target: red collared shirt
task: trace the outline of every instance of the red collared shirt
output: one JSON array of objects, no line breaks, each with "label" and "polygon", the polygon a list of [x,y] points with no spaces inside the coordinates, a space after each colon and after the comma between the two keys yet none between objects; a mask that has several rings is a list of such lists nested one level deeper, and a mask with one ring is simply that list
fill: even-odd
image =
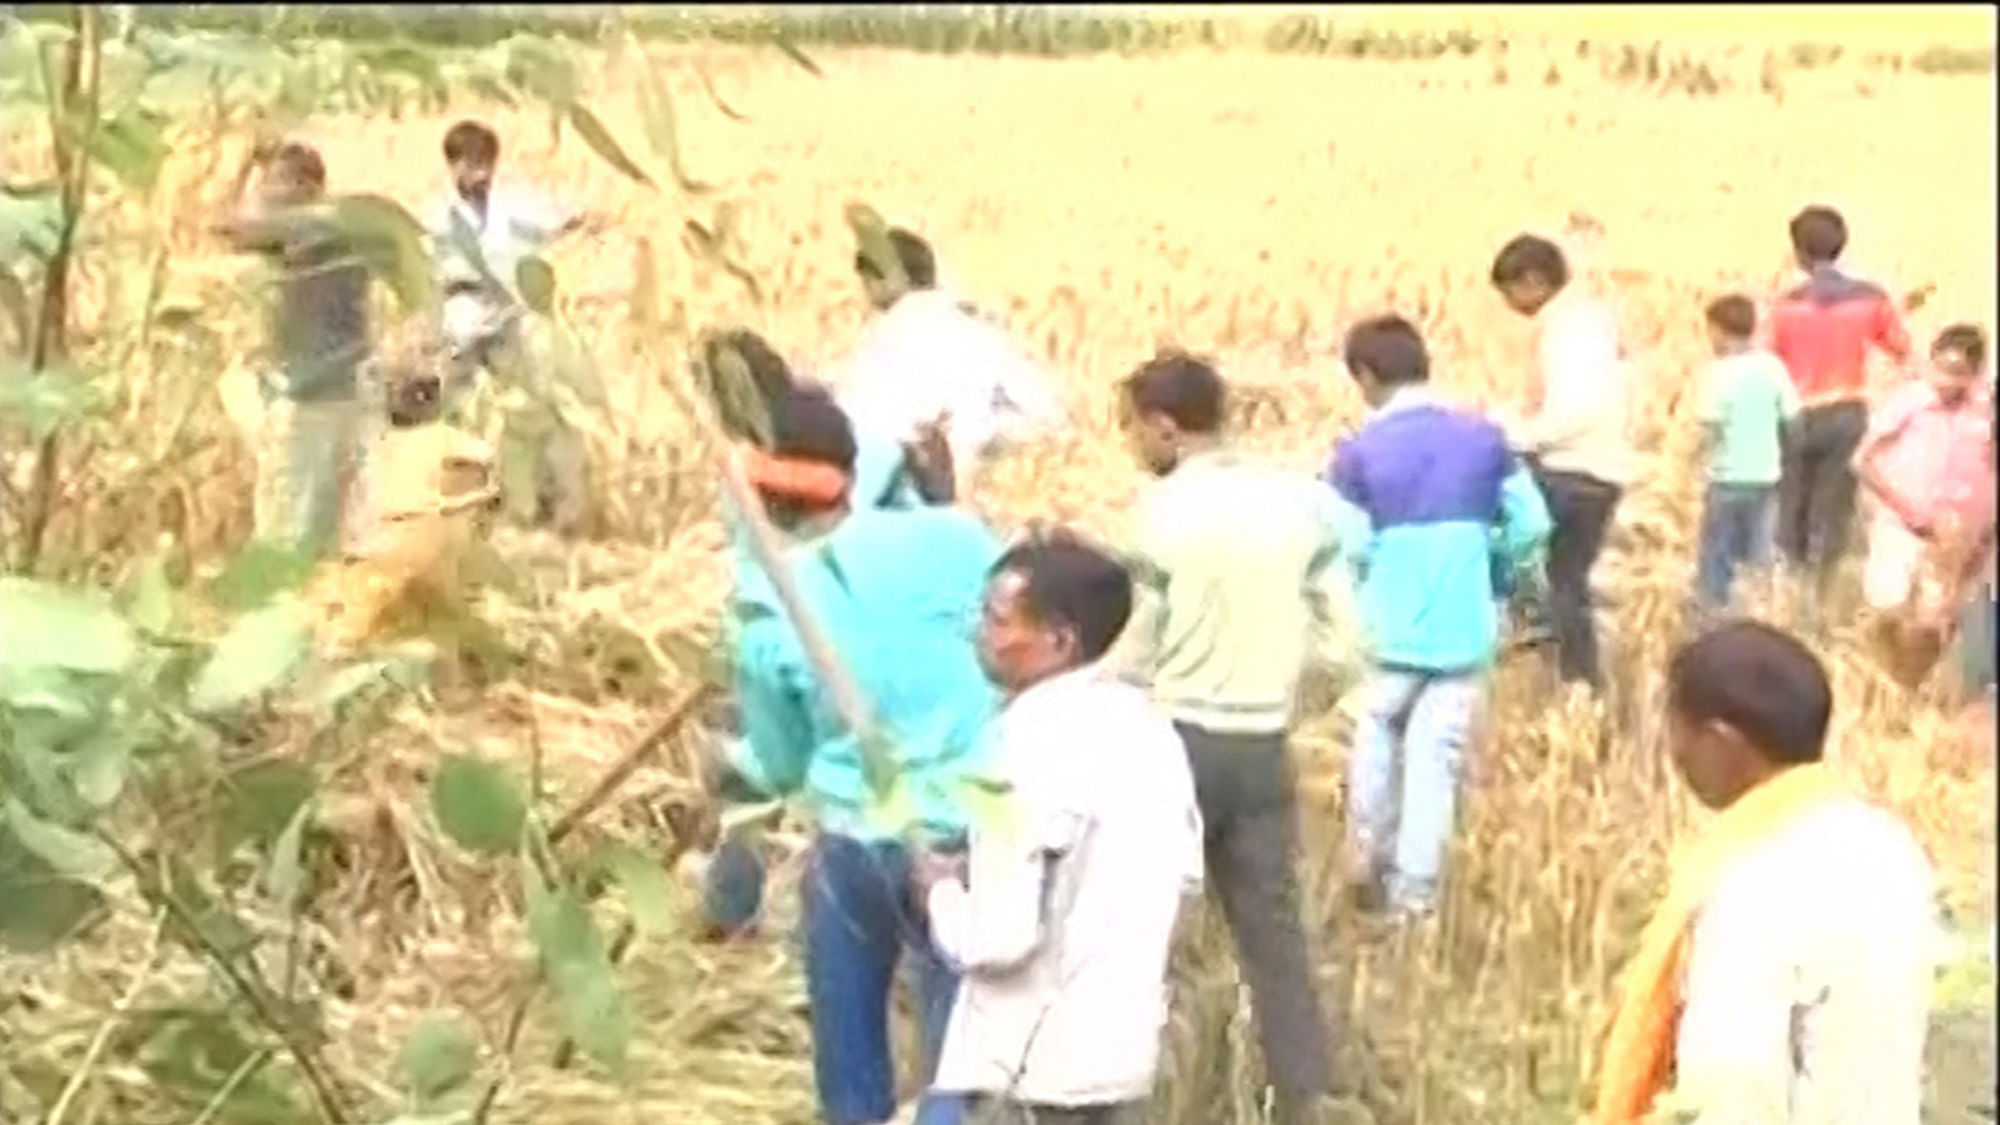
[{"label": "red collared shirt", "polygon": [[1860,397],[1866,390],[1866,359],[1871,344],[1899,363],[1906,361],[1911,345],[1899,313],[1889,296],[1879,287],[1827,265],[1779,298],[1770,315],[1771,348],[1784,362],[1803,401],[1809,406],[1816,401]]}]

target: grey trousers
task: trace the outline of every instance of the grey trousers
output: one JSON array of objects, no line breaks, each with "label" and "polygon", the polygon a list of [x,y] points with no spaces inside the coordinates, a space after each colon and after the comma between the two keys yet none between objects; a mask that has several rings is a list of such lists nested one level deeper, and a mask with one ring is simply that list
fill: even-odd
[{"label": "grey trousers", "polygon": [[1141,1125],[1143,1118],[1143,1103],[1120,1103],[1082,1107],[1041,1106],[980,1096],[969,1099],[966,1125]]},{"label": "grey trousers", "polygon": [[1242,975],[1249,987],[1259,1039],[1271,1083],[1280,1097],[1308,1099],[1331,1092],[1329,1030],[1318,1001],[1303,928],[1295,866],[1297,850],[1297,807],[1283,732],[1264,735],[1224,734],[1177,722],[1176,727],[1186,745],[1204,828],[1207,881],[1232,935]]}]

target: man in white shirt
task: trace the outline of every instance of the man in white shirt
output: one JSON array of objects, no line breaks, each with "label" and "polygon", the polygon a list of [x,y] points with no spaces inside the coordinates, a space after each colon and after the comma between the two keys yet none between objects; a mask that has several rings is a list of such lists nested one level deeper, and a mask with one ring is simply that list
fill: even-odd
[{"label": "man in white shirt", "polygon": [[[529,362],[522,341],[518,265],[568,233],[601,230],[605,220],[593,214],[560,212],[550,201],[526,192],[494,186],[501,146],[496,133],[481,121],[461,120],[447,131],[442,145],[454,188],[430,220],[430,232],[443,295],[442,324],[451,353],[450,376],[444,391],[447,404],[470,389],[482,370],[494,370],[496,362]],[[508,507],[526,519],[547,508],[552,522],[562,531],[578,530],[584,518],[588,492],[587,445],[581,432],[559,415],[522,426],[527,435],[518,441],[503,441],[508,457],[532,459],[535,495],[510,495]],[[507,479],[525,479],[527,474],[518,468]]]},{"label": "man in white shirt", "polygon": [[853,356],[830,371],[828,379],[856,424],[880,427],[906,443],[917,444],[924,426],[941,423],[959,487],[964,486],[978,460],[1001,443],[1026,439],[1057,426],[1065,411],[1048,375],[1027,357],[1001,328],[980,318],[939,285],[934,251],[922,238],[900,227],[887,231],[904,279],[898,284],[863,253],[855,265],[876,315],[868,324]]},{"label": "man in white shirt", "polygon": [[1716,815],[1677,862],[1673,882],[1628,968],[1620,1008],[1604,1052],[1593,1125],[1632,1125],[1670,1100],[1682,1120],[1709,1125],[1918,1125],[1930,999],[1940,940],[1932,867],[1906,825],[1860,797],[1822,762],[1833,701],[1824,666],[1799,640],[1759,621],[1737,620],[1704,634],[1678,652],[1669,667],[1669,748],[1687,788]]},{"label": "man in white shirt", "polygon": [[943,1047],[933,1091],[969,1098],[973,1121],[1050,1125],[1135,1125],[1155,1080],[1168,1006],[1167,961],[1182,901],[1199,886],[1202,868],[1201,825],[1185,751],[1173,727],[1137,686],[1121,681],[1099,664],[1131,616],[1134,583],[1122,564],[1064,531],[1017,544],[997,564],[986,602],[979,649],[990,678],[1008,694],[989,766],[1007,790],[995,809],[973,822],[963,873],[946,860],[927,856],[918,863],[937,947],[964,974]]},{"label": "man in white shirt", "polygon": [[1575,284],[1561,249],[1550,240],[1523,234],[1505,244],[1493,263],[1490,280],[1511,309],[1538,322],[1537,367],[1523,414],[1505,420],[1512,445],[1533,464],[1553,522],[1546,563],[1548,611],[1561,679],[1601,692],[1603,680],[1590,579],[1630,475],[1629,373],[1613,310]]},{"label": "man in white shirt", "polygon": [[454,351],[455,377],[461,383],[470,379],[487,363],[494,349],[513,341],[521,309],[514,296],[519,262],[571,232],[602,229],[602,217],[584,213],[565,214],[546,198],[514,188],[499,188],[494,184],[500,153],[499,137],[490,127],[478,121],[461,120],[445,133],[443,151],[452,181],[452,194],[437,206],[428,226],[444,298],[443,322]]}]

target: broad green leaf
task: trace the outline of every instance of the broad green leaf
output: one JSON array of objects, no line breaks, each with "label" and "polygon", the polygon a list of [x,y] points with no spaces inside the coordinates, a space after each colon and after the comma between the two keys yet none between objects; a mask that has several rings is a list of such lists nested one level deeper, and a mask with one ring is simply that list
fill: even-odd
[{"label": "broad green leaf", "polygon": [[633,920],[642,935],[661,936],[671,932],[676,922],[672,887],[662,864],[656,859],[625,845],[613,845],[605,850],[600,861],[604,869],[622,888]]},{"label": "broad green leaf", "polygon": [[568,891],[552,891],[531,875],[526,888],[528,927],[570,1036],[585,1054],[616,1073],[623,1069],[631,1032],[629,1014],[617,985],[605,943],[587,906]]},{"label": "broad green leaf", "polygon": [[103,810],[116,801],[130,775],[133,755],[138,743],[129,724],[114,721],[81,742],[67,757],[71,784],[78,797],[93,810]]},{"label": "broad green leaf", "polygon": [[226,794],[216,824],[219,846],[225,855],[246,841],[261,847],[273,844],[314,794],[318,782],[312,770],[301,763],[279,760],[263,762],[231,773],[221,783]]},{"label": "broad green leaf", "polygon": [[557,282],[554,271],[548,262],[539,256],[526,255],[517,264],[515,282],[523,304],[532,311],[543,316],[554,316]]},{"label": "broad green leaf", "polygon": [[258,1057],[263,1035],[249,1030],[239,1009],[205,1010],[189,1006],[136,1012],[125,1023],[124,1042],[117,1047],[120,1057],[134,1059],[155,1088],[169,1093],[184,1104],[188,1121],[203,1107],[216,1103],[211,1120],[216,1125],[246,1125],[314,1120],[315,1116],[292,1092],[282,1066],[267,1065],[246,1076],[241,1071]]},{"label": "broad green leaf", "polygon": [[209,594],[224,610],[243,611],[263,604],[277,594],[301,586],[315,567],[311,554],[278,544],[256,539],[231,560],[214,582]]},{"label": "broad green leaf", "polygon": [[0,667],[56,667],[84,673],[115,674],[128,669],[137,654],[137,643],[132,628],[107,605],[61,588],[29,579],[0,576]]},{"label": "broad green leaf", "polygon": [[384,196],[364,193],[341,196],[332,202],[332,220],[375,276],[387,284],[406,313],[424,313],[434,308],[438,298],[436,278],[428,247],[428,235],[421,223],[400,204]]},{"label": "broad green leaf", "polygon": [[169,571],[170,550],[154,552],[142,560],[126,584],[126,615],[140,629],[157,637],[170,636],[176,624],[177,614],[175,589]]},{"label": "broad green leaf", "polygon": [[141,867],[142,885],[150,885],[154,891],[173,894],[185,912],[185,918],[175,916],[170,919],[169,930],[176,940],[195,948],[205,944],[228,958],[252,951],[258,943],[258,933],[225,905],[217,901],[195,876],[189,864],[176,852],[166,852],[159,857],[159,863],[166,868],[167,885],[160,888],[157,874],[148,867]]},{"label": "broad green leaf", "polygon": [[477,1061],[479,1046],[476,1034],[460,1014],[455,1012],[433,1012],[423,1016],[409,1034],[397,1056],[398,1076],[418,1107],[427,1108],[438,1100],[463,1087],[472,1077]]},{"label": "broad green leaf", "polygon": [[567,122],[597,155],[626,177],[648,187],[656,186],[653,181],[628,155],[594,113],[580,103],[571,103],[567,110]]},{"label": "broad green leaf", "polygon": [[105,896],[88,884],[63,877],[36,853],[21,842],[6,824],[0,824],[0,944],[23,953],[37,954],[49,951],[102,911]]},{"label": "broad green leaf", "polygon": [[867,204],[858,201],[849,203],[844,210],[845,220],[856,238],[860,254],[865,257],[883,279],[898,289],[907,284],[900,258],[888,237],[888,226],[877,212]]},{"label": "broad green leaf", "polygon": [[655,154],[667,162],[670,171],[681,189],[691,195],[699,195],[712,190],[712,185],[696,180],[687,173],[681,157],[676,114],[670,90],[650,58],[641,54],[647,63],[640,72],[636,95],[647,138]]},{"label": "broad green leaf", "polygon": [[42,859],[59,876],[98,884],[118,867],[117,855],[100,840],[35,816],[24,804],[11,796],[0,798],[0,812],[4,812],[6,827],[19,842]]},{"label": "broad green leaf", "polygon": [[24,727],[36,734],[55,733],[59,742],[64,728],[89,723],[93,716],[91,703],[72,674],[63,669],[41,665],[19,666],[0,664],[0,702],[13,712],[15,734],[20,735]]},{"label": "broad green leaf", "polygon": [[60,239],[64,218],[61,196],[53,184],[27,188],[0,187],[0,267],[24,258],[43,262],[52,255]]},{"label": "broad green leaf", "polygon": [[497,764],[467,755],[455,755],[445,758],[431,784],[431,807],[441,828],[457,843],[471,852],[487,855],[506,855],[519,847],[527,822],[528,806],[520,788]]},{"label": "broad green leaf", "polygon": [[153,110],[141,107],[128,110],[98,124],[90,139],[90,155],[130,189],[148,193],[157,185],[160,173],[172,148],[164,136],[168,118]]},{"label": "broad green leaf", "polygon": [[0,419],[25,427],[38,442],[59,429],[89,417],[101,404],[102,398],[81,372],[65,367],[51,367],[29,373],[9,364],[7,369],[0,369]]},{"label": "broad green leaf", "polygon": [[190,690],[189,705],[195,713],[213,715],[246,706],[285,684],[308,658],[312,640],[311,626],[293,603],[281,601],[239,617],[217,642]]},{"label": "broad green leaf", "polygon": [[312,820],[313,802],[309,799],[301,804],[272,848],[264,879],[264,887],[274,906],[288,916],[297,906],[304,887],[304,835]]},{"label": "broad green leaf", "polygon": [[4,255],[0,255],[0,328],[9,333],[13,346],[22,351],[26,350],[32,337],[32,319],[29,294],[26,287],[6,262]]}]

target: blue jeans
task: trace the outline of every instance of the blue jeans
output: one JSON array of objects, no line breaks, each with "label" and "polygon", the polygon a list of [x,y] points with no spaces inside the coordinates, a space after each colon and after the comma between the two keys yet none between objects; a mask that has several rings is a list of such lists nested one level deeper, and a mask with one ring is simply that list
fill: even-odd
[{"label": "blue jeans", "polygon": [[[1455,822],[1458,778],[1471,727],[1485,688],[1479,673],[1445,673],[1377,666],[1370,674],[1347,774],[1351,827],[1355,852],[1385,877],[1392,905],[1420,909],[1434,905],[1443,859]],[[1401,775],[1400,801],[1394,791],[1398,770]]]},{"label": "blue jeans", "polygon": [[1777,526],[1777,490],[1775,485],[1712,483],[1707,486],[1698,549],[1697,594],[1701,608],[1710,612],[1728,606],[1736,574],[1745,566],[1760,567],[1768,565],[1774,552]]},{"label": "blue jeans", "polygon": [[[890,995],[896,969],[906,946],[912,956],[921,1011],[924,1081],[933,1077],[958,978],[931,947],[927,926],[911,908],[909,853],[900,843],[862,841],[828,832],[817,839],[808,862],[803,890],[805,953],[816,1084],[823,1120],[830,1125],[872,1125],[889,1120],[896,1112],[894,1071],[889,1038]],[[958,1100],[927,1097],[917,1121],[922,1125],[950,1125],[957,1120]]]}]

